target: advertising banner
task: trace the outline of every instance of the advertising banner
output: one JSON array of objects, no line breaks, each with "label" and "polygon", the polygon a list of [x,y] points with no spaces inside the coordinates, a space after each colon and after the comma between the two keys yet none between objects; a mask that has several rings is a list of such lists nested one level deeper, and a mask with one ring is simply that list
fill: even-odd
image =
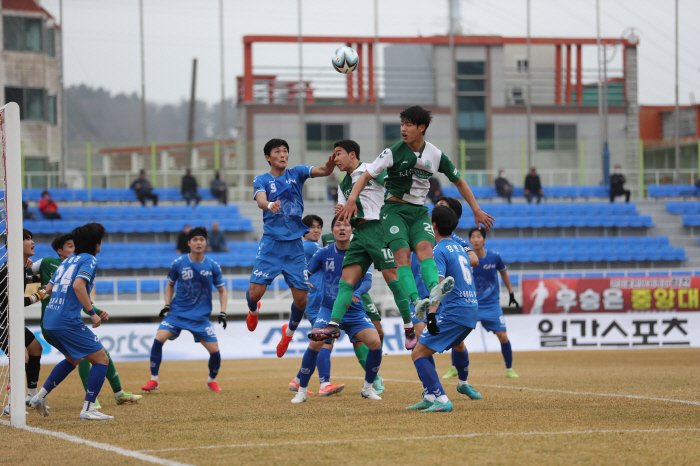
[{"label": "advertising banner", "polygon": [[523,296],[523,312],[533,314],[604,312],[667,311],[700,311],[700,277],[631,277],[629,278],[562,278],[524,279],[522,284]]}]

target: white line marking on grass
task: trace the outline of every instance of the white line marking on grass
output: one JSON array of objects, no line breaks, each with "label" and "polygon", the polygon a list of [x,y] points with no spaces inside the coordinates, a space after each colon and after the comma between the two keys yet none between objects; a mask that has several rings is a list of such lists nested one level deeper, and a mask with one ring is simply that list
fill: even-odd
[{"label": "white line marking on grass", "polygon": [[[99,449],[118,454],[123,456],[135,458],[144,461],[157,464],[169,466],[192,466],[188,464],[147,455],[141,452],[129,450],[114,446],[109,444],[91,441],[62,432],[57,432],[29,426],[23,426],[18,428],[24,430],[34,433],[52,436],[64,440],[78,444],[83,444],[93,448]],[[0,419],[0,423],[10,427],[10,422]]]},{"label": "white line marking on grass", "polygon": [[161,452],[229,448],[272,447],[295,445],[307,445],[330,444],[363,442],[367,443],[389,441],[427,440],[436,439],[466,438],[487,437],[543,436],[568,435],[594,434],[655,433],[686,432],[700,432],[700,429],[691,428],[689,429],[654,429],[644,430],[640,429],[628,430],[599,430],[577,431],[545,432],[516,432],[456,434],[446,435],[424,436],[394,437],[386,438],[352,439],[320,440],[316,441],[300,441],[276,443],[260,443],[217,445],[175,448],[156,450],[139,450],[142,452]]}]

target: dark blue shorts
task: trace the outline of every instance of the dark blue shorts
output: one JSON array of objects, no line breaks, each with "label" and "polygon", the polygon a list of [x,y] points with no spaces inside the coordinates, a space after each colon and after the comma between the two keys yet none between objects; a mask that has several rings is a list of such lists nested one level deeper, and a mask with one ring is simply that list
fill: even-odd
[{"label": "dark blue shorts", "polygon": [[185,319],[178,318],[177,316],[167,316],[161,323],[158,330],[167,330],[175,334],[168,340],[175,340],[180,334],[182,330],[188,330],[193,336],[195,342],[205,341],[206,342],[218,342],[217,338],[215,334],[214,328],[210,321],[195,322]]},{"label": "dark blue shorts", "polygon": [[282,274],[288,286],[302,290],[308,290],[307,263],[302,239],[287,241],[277,241],[263,236],[260,242],[259,248],[249,282],[269,286],[278,275]]},{"label": "dark blue shorts", "polygon": [[[370,328],[376,330],[376,328],[372,322],[367,316],[365,312],[349,309],[340,324],[340,329],[344,330],[352,343],[360,341],[354,338],[355,334],[362,330]],[[332,313],[332,308],[321,307],[318,316],[315,321],[314,325],[318,328],[322,328],[328,325],[331,319]]]},{"label": "dark blue shorts", "polygon": [[420,337],[419,342],[425,346],[439,353],[455,347],[462,343],[473,329],[469,327],[447,320],[443,320],[438,314],[437,321],[440,333],[434,336],[429,333],[427,327],[425,327]]},{"label": "dark blue shorts", "polygon": [[481,322],[484,329],[491,332],[495,332],[506,331],[505,319],[501,308],[499,304],[483,307],[480,303],[477,320]]},{"label": "dark blue shorts", "polygon": [[103,346],[100,342],[98,337],[85,325],[77,325],[73,327],[57,330],[51,330],[45,329],[52,342],[53,346],[63,354],[68,355],[75,360],[77,360],[101,350]]}]

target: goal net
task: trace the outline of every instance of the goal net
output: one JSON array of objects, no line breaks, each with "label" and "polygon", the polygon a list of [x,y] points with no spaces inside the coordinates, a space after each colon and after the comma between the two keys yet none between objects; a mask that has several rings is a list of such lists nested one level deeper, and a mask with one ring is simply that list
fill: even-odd
[{"label": "goal net", "polygon": [[20,426],[26,423],[24,364],[25,360],[23,303],[24,289],[22,215],[20,123],[19,108],[16,103],[9,103],[0,109],[0,172],[2,184],[0,199],[0,404],[1,418],[9,418],[12,425]]}]

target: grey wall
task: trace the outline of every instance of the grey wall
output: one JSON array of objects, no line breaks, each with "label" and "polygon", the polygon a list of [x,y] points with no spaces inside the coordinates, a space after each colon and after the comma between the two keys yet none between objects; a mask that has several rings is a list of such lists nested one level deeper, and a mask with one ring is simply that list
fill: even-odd
[{"label": "grey wall", "polygon": [[428,44],[399,44],[389,46],[384,49],[384,63],[385,71],[383,104],[388,105],[435,105],[435,74],[433,68],[433,46]]}]

